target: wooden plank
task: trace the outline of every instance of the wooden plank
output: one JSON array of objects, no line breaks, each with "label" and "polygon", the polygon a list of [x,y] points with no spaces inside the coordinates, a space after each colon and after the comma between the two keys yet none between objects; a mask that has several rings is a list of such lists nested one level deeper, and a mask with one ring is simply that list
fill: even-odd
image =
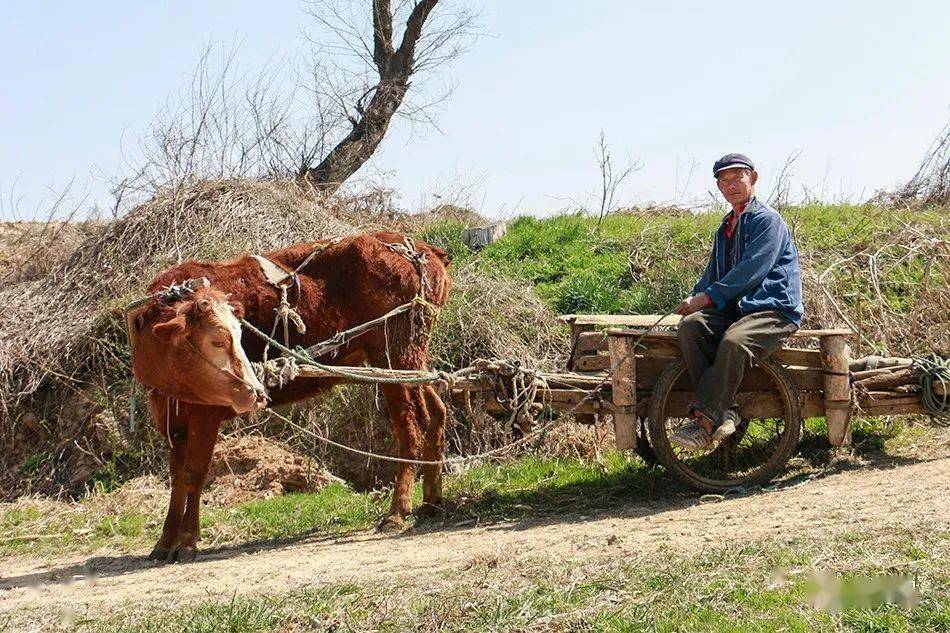
[{"label": "wooden plank", "polygon": [[620,315],[598,314],[568,314],[557,317],[560,321],[571,324],[591,326],[613,326],[650,327],[655,325],[664,326],[676,326],[682,317],[675,315]]},{"label": "wooden plank", "polygon": [[[660,339],[662,338],[675,340],[677,336],[676,331],[653,331],[642,328],[628,327],[630,328],[612,328],[607,330],[609,335],[632,337],[638,337],[645,334],[649,337]],[[849,329],[822,329],[812,330],[800,329],[791,335],[790,339],[833,336],[839,336],[846,337],[853,334]]]},{"label": "wooden plank", "polygon": [[849,359],[850,353],[845,335],[824,335],[819,340],[821,352],[822,366],[824,373],[824,390],[825,412],[828,428],[829,440],[834,447],[850,443],[850,412],[851,393],[849,373]]},{"label": "wooden plank", "polygon": [[[670,357],[647,355],[657,351],[653,350],[643,355],[637,353],[637,389],[642,390],[652,390],[660,373],[671,361]],[[819,368],[790,366],[788,369],[796,383],[796,389],[801,392],[821,392],[824,387],[824,376]],[[607,370],[610,365],[610,358],[605,354],[583,356],[575,360],[575,370],[593,372]],[[772,388],[772,382],[762,371],[752,367],[746,374],[743,381],[740,385],[740,390],[749,391],[768,389]]]},{"label": "wooden plank", "polygon": [[906,402],[861,406],[860,410],[860,414],[868,416],[889,415],[926,414],[928,413],[923,404],[918,400],[915,402]]},{"label": "wooden plank", "polygon": [[584,332],[578,335],[577,342],[573,347],[576,356],[583,352],[600,351],[607,351],[607,335],[605,331],[601,330],[594,330],[596,331]]},{"label": "wooden plank", "polygon": [[774,353],[774,358],[784,366],[807,367],[817,369],[821,369],[821,355],[819,351],[815,350],[786,347]]},{"label": "wooden plank", "polygon": [[[785,412],[783,403],[777,394],[773,392],[746,392],[737,394],[737,402],[740,408],[740,415],[744,418],[760,418],[783,417]],[[690,390],[671,392],[666,408],[666,414],[671,417],[686,417],[689,405],[692,401],[694,393]],[[801,412],[803,417],[817,417],[824,414],[823,402],[820,394],[803,394],[800,398]]]},{"label": "wooden plank", "polygon": [[576,358],[573,365],[575,370],[583,372],[593,372],[602,371],[608,369],[610,365],[609,355],[601,354],[584,355]]},{"label": "wooden plank", "polygon": [[[611,336],[608,340],[609,356],[612,369],[611,381],[612,391],[612,400],[614,407],[627,407],[635,411],[637,401],[636,386],[636,357],[633,351],[632,342],[628,339]],[[627,450],[636,448],[637,430],[637,413],[627,413],[615,412],[614,416],[615,436],[616,445],[618,450]]]}]

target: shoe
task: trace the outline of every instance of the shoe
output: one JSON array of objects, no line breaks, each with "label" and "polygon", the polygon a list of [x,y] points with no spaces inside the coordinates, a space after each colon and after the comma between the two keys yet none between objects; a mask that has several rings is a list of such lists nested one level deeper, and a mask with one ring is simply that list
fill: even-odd
[{"label": "shoe", "polygon": [[699,421],[694,419],[679,429],[670,439],[671,443],[686,449],[695,451],[707,449],[713,442],[709,433],[706,429]]},{"label": "shoe", "polygon": [[720,441],[728,437],[736,432],[737,424],[741,421],[738,415],[733,409],[728,409],[723,412],[723,418],[722,422],[714,431],[711,436],[711,441]]}]

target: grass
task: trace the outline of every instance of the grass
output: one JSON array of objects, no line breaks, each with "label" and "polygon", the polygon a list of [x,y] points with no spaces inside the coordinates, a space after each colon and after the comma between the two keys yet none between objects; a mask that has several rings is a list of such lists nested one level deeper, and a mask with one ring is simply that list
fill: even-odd
[{"label": "grass", "polygon": [[[447,249],[458,267],[473,263],[531,283],[553,311],[564,313],[665,313],[692,288],[701,271],[721,216],[715,213],[696,215],[685,213],[677,215],[619,214],[608,216],[599,229],[595,218],[576,212],[541,219],[523,215],[510,221],[507,236],[474,255],[460,242],[461,224],[456,221],[437,223],[422,233],[421,237]],[[837,257],[875,246],[910,224],[925,228],[941,226],[946,214],[946,209],[887,209],[865,205],[814,205],[792,207],[783,213],[801,252],[808,254],[819,265],[829,266]],[[885,269],[880,280],[888,301],[894,309],[908,310],[912,299],[906,288],[922,277],[926,264],[926,253]],[[933,278],[934,285],[947,281]]]},{"label": "grass", "polygon": [[[473,560],[462,574],[454,573],[380,586],[363,586],[350,583],[291,591],[265,596],[234,596],[171,610],[152,607],[128,608],[105,620],[76,621],[80,630],[166,631],[373,630],[467,630],[490,631],[529,630],[653,631],[943,631],[950,625],[950,577],[946,564],[950,550],[950,530],[930,534],[892,531],[865,536],[858,546],[851,537],[824,540],[813,537],[797,537],[710,549],[695,554],[677,555],[671,552],[630,560],[614,556],[611,561],[552,564],[542,558],[511,561],[491,556]],[[861,608],[845,605],[840,612],[827,612],[811,605],[817,587],[813,566],[815,560],[827,561],[828,572],[859,588],[863,579],[897,574],[912,577],[921,602],[910,608],[896,602]]]}]

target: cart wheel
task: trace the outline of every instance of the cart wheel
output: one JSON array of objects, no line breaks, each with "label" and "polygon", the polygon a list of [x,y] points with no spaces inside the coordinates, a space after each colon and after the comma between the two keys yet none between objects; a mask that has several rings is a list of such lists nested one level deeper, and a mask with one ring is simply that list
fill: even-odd
[{"label": "cart wheel", "polygon": [[691,451],[671,445],[669,439],[683,425],[690,421],[685,417],[689,399],[693,396],[683,360],[677,360],[670,363],[659,376],[650,401],[649,427],[651,443],[660,463],[689,486],[699,491],[719,493],[742,487],[764,484],[780,473],[796,449],[799,439],[801,423],[800,406],[794,380],[780,364],[767,359],[754,366],[764,378],[756,388],[756,407],[761,412],[764,403],[771,403],[768,414],[776,417],[751,417],[740,409],[742,421],[734,435],[704,451]]}]

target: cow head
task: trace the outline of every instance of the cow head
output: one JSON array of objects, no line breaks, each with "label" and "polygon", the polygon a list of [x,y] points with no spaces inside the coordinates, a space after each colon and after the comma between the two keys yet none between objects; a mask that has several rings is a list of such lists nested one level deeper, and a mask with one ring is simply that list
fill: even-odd
[{"label": "cow head", "polygon": [[132,340],[132,365],[134,374],[139,381],[165,395],[190,403],[232,407],[238,414],[258,410],[266,404],[266,389],[257,378],[241,345],[241,306],[229,302],[227,295],[208,286],[207,280],[203,280],[187,298],[168,305],[154,304],[129,316],[129,329]]}]

